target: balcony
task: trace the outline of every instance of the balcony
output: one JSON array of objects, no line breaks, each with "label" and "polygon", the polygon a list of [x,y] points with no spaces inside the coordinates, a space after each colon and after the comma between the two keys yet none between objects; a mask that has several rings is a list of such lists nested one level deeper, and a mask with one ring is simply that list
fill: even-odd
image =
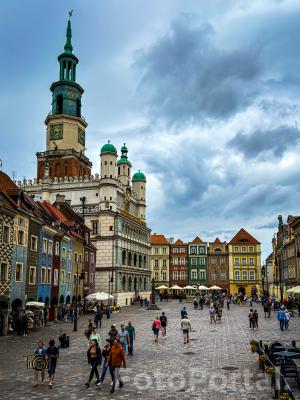
[{"label": "balcony", "polygon": [[36,154],[37,158],[53,158],[57,157],[58,158],[64,156],[74,156],[76,157],[86,165],[90,167],[92,166],[92,164],[86,156],[81,152],[77,152],[76,150],[72,149],[67,149],[65,150],[59,149],[55,150],[50,150],[43,152],[37,152]]}]

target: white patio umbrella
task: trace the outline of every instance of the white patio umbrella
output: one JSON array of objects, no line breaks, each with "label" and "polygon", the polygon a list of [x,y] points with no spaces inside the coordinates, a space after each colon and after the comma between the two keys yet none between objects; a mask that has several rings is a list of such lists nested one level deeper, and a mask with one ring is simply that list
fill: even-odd
[{"label": "white patio umbrella", "polygon": [[177,285],[173,285],[170,289],[175,290],[182,290],[182,288],[181,287]]},{"label": "white patio umbrella", "polygon": [[217,286],[212,286],[207,289],[209,290],[220,290],[223,289]]},{"label": "white patio umbrella", "polygon": [[34,301],[30,301],[26,303],[26,307],[32,307],[43,308],[45,305],[45,303]]},{"label": "white patio umbrella", "polygon": [[300,287],[300,286],[296,286],[287,290],[287,293],[294,293],[296,290],[296,293],[298,289],[299,291]]},{"label": "white patio umbrella", "polygon": [[300,294],[300,286],[299,286],[295,288],[294,289],[293,294]]},{"label": "white patio umbrella", "polygon": [[197,288],[189,285],[186,286],[182,288],[188,290],[194,290]]},{"label": "white patio umbrella", "polygon": [[167,286],[163,285],[160,286],[155,288],[157,290],[162,290],[169,289]]},{"label": "white patio umbrella", "polygon": [[103,301],[114,298],[114,296],[109,294],[105,292],[96,292],[94,293],[89,295],[85,297],[86,300],[90,300]]},{"label": "white patio umbrella", "polygon": [[205,285],[200,285],[198,289],[201,290],[208,290],[208,287],[204,286]]}]

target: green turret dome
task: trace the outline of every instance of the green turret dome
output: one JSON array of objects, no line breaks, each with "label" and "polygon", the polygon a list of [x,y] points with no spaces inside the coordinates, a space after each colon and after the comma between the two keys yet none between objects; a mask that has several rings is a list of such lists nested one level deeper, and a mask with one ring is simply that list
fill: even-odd
[{"label": "green turret dome", "polygon": [[108,154],[110,154],[117,155],[117,151],[114,145],[109,142],[111,141],[108,141],[108,143],[102,146],[101,151],[101,155]]},{"label": "green turret dome", "polygon": [[130,161],[129,161],[127,156],[128,150],[125,143],[124,144],[121,149],[121,158],[117,161],[117,165],[124,164],[126,164],[131,167],[131,165]]},{"label": "green turret dome", "polygon": [[144,173],[143,174],[140,170],[134,174],[132,178],[132,180],[133,182],[142,181],[146,182],[146,177]]}]

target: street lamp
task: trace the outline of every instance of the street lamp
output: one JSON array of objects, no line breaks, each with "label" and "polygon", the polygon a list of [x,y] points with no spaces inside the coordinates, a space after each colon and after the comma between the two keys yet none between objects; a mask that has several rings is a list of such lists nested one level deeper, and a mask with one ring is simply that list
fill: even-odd
[{"label": "street lamp", "polygon": [[109,307],[111,303],[111,299],[110,295],[112,294],[113,290],[113,271],[111,271],[111,275],[109,277],[109,290],[108,303]]},{"label": "street lamp", "polygon": [[263,293],[262,292],[263,296],[265,292],[265,279],[266,269],[265,265],[262,265],[261,270],[262,286],[262,291]]},{"label": "street lamp", "polygon": [[84,278],[83,277],[84,273],[80,273],[79,275],[79,263],[77,260],[76,265],[77,265],[76,280],[75,297],[75,305],[74,318],[73,331],[76,332],[77,330],[77,326],[78,308],[78,292],[79,280]]}]

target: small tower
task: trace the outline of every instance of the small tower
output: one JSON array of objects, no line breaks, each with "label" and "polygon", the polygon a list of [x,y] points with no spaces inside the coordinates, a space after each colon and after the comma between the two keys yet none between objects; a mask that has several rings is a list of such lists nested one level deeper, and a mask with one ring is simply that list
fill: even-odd
[{"label": "small tower", "polygon": [[133,175],[132,180],[133,191],[134,191],[137,197],[138,211],[138,218],[145,220],[146,218],[146,177],[144,173],[143,173],[139,170],[138,172]]},{"label": "small tower", "polygon": [[108,210],[116,212],[117,210],[117,152],[115,146],[109,142],[103,146],[102,146],[100,155],[101,159],[101,171],[100,194],[100,206],[101,210]]},{"label": "small tower", "polygon": [[109,142],[111,141],[108,141],[108,143],[104,145],[101,149],[100,158],[101,156],[101,178],[105,178],[116,179],[117,177],[116,169],[117,155],[117,151],[114,145]]},{"label": "small tower", "polygon": [[119,159],[117,163],[118,167],[118,175],[119,179],[124,186],[130,186],[131,173],[131,169],[132,165],[128,159],[127,153],[128,155],[128,150],[124,142],[124,146],[121,149],[121,158]]}]

